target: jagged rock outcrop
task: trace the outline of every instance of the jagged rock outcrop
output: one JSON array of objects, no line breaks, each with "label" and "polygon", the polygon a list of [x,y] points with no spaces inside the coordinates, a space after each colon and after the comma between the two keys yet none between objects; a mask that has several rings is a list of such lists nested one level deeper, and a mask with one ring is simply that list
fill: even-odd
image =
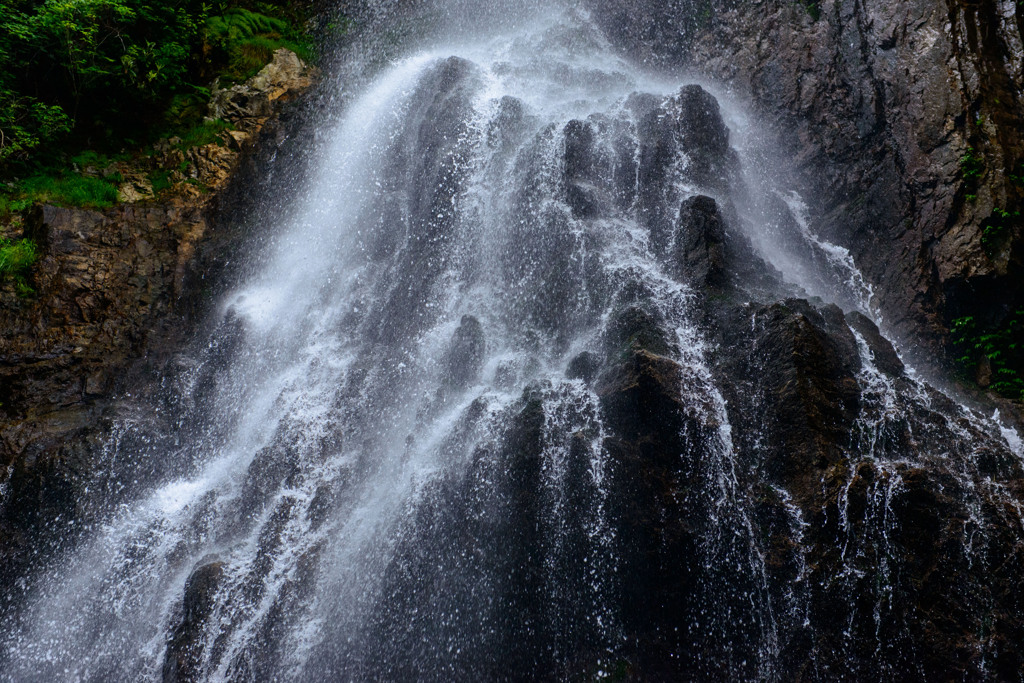
[{"label": "jagged rock outcrop", "polygon": [[[310,87],[317,76],[317,70],[308,66],[292,51],[282,48],[274,51],[273,60],[256,75],[244,83],[222,89],[217,82],[212,89],[208,118],[225,120],[253,125],[250,120],[255,119],[264,121],[274,113],[278,103],[293,98]],[[232,135],[236,140],[243,141],[245,137]]]},{"label": "jagged rock outcrop", "polygon": [[772,0],[750,3],[679,0],[635,3],[595,2],[594,16],[624,50],[661,66],[687,64],[736,88],[778,133],[781,156],[792,159],[809,189],[808,198],[824,236],[849,248],[877,293],[887,325],[928,349],[917,361],[932,365],[946,342],[950,321],[966,315],[998,328],[1024,302],[1022,221],[1018,215],[1024,195],[1021,168],[1024,146],[1020,125],[1024,14],[1020,6],[995,0],[924,2],[829,0],[801,3]]}]

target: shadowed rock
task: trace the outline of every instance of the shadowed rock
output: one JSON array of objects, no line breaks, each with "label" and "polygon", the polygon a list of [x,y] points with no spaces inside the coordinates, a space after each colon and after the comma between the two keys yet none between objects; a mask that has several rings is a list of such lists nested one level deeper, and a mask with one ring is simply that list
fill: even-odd
[{"label": "shadowed rock", "polygon": [[679,225],[674,252],[674,265],[683,280],[698,287],[723,285],[728,277],[726,269],[726,236],[721,215],[714,200],[705,196],[695,196],[684,201],[680,209]]},{"label": "shadowed rock", "polygon": [[589,384],[593,380],[600,368],[600,361],[596,355],[588,351],[583,351],[573,358],[568,365],[566,372],[566,377],[570,379],[580,379]]},{"label": "shadowed rock", "polygon": [[202,661],[202,651],[204,647],[205,625],[215,606],[213,601],[224,574],[224,564],[220,562],[214,562],[200,566],[194,570],[186,582],[180,622],[173,632],[172,639],[168,643],[162,673],[163,683],[189,683],[204,679],[204,672],[199,668]]},{"label": "shadowed rock", "polygon": [[467,315],[462,317],[460,324],[454,333],[450,347],[444,361],[447,383],[454,388],[463,388],[474,382],[478,378],[483,363],[486,346],[483,330],[480,323],[475,317]]}]

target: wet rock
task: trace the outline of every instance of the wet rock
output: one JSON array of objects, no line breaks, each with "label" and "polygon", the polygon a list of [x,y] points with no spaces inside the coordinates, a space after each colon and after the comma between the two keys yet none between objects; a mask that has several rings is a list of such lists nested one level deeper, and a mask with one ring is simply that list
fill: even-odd
[{"label": "wet rock", "polygon": [[470,315],[462,316],[459,327],[455,331],[448,351],[444,359],[445,375],[445,380],[448,385],[457,388],[464,388],[477,380],[481,371],[486,347],[483,329],[478,319]]},{"label": "wet rock", "polygon": [[569,379],[580,379],[589,384],[595,377],[600,368],[600,360],[596,355],[588,351],[583,351],[574,357],[570,362],[566,371],[566,377]]},{"label": "wet rock", "polygon": [[642,350],[661,355],[667,354],[670,349],[669,338],[662,328],[661,322],[656,315],[639,306],[629,306],[617,312],[609,324],[605,344],[606,353],[609,359],[617,359],[631,350]]},{"label": "wet rock", "polygon": [[658,253],[665,253],[672,240],[680,201],[679,182],[689,183],[710,192],[726,194],[734,183],[738,173],[738,158],[728,144],[728,130],[722,120],[717,100],[698,85],[685,86],[676,96],[664,99],[642,94],[632,94],[625,103],[637,119],[636,134],[638,141],[636,177],[630,183],[635,183],[640,220],[650,231],[652,245]]},{"label": "wet rock", "polygon": [[282,487],[294,483],[300,472],[301,455],[299,450],[288,442],[289,435],[285,432],[275,436],[275,442],[257,452],[249,466],[239,496],[240,512],[240,520],[244,525],[263,513],[273,497]]},{"label": "wet rock", "polygon": [[892,344],[882,336],[874,322],[861,313],[855,311],[845,315],[850,327],[860,333],[866,341],[874,359],[876,366],[885,373],[893,377],[901,376],[904,371],[904,366]]},{"label": "wet rock", "polygon": [[595,176],[594,141],[594,131],[589,123],[578,120],[572,120],[566,126],[563,132],[565,140],[564,173],[568,203],[576,218],[593,218],[599,214],[598,190],[593,183]]},{"label": "wet rock", "polygon": [[[0,484],[17,495],[0,497],[0,601],[7,604],[13,580],[29,561],[39,561],[57,542],[66,541],[103,511],[124,501],[126,483],[108,480],[96,464],[104,457],[105,436],[117,416],[127,414],[141,426],[161,417],[131,414],[142,395],[160,394],[159,368],[177,353],[207,310],[221,274],[238,253],[243,222],[238,219],[254,195],[276,191],[263,172],[273,161],[284,128],[297,126],[293,110],[279,106],[300,91],[293,90],[274,101],[274,117],[234,122],[249,135],[245,149],[234,150],[229,173],[209,177],[208,191],[170,197],[157,204],[144,197],[101,212],[39,205],[29,212],[23,234],[37,242],[41,251],[29,279],[35,295],[20,299],[11,288],[0,287]],[[137,455],[122,471],[127,480],[148,481],[191,464],[152,460],[149,455],[164,442],[162,438],[132,443],[130,434],[120,434],[121,445]],[[157,145],[158,151],[176,167],[187,159],[176,138]],[[134,177],[120,162],[102,173],[119,173],[143,185],[149,178]],[[198,159],[224,160],[225,146],[199,153]],[[153,427],[153,434],[173,435],[181,425]],[[136,387],[124,402],[111,399],[128,385]],[[65,529],[61,540],[45,529]]]},{"label": "wet rock", "polygon": [[516,142],[523,131],[525,121],[527,120],[525,104],[520,99],[506,95],[499,102],[499,113],[492,120],[487,135],[488,143],[507,152]]},{"label": "wet rock", "polygon": [[591,180],[594,162],[593,158],[594,150],[594,132],[592,126],[586,122],[575,119],[564,126],[563,134],[565,139],[564,166],[565,177],[570,180]]},{"label": "wet rock", "polygon": [[566,188],[567,200],[575,218],[593,218],[598,216],[600,212],[600,206],[597,198],[597,194],[593,186],[588,185],[576,182],[568,182]]},{"label": "wet rock", "polygon": [[729,383],[737,393],[728,399],[750,411],[750,418],[735,417],[740,423],[757,415],[757,423],[766,425],[772,437],[758,449],[766,472],[780,482],[800,501],[814,496],[823,472],[842,461],[846,454],[850,430],[859,410],[859,387],[856,377],[861,365],[855,339],[847,326],[843,313],[833,305],[816,308],[804,300],[791,300],[763,307],[734,309],[735,319],[722,318],[723,348],[732,350],[721,357],[721,370],[732,378]]},{"label": "wet rock", "polygon": [[402,210],[392,216],[397,219],[381,223],[377,238],[401,246],[400,257],[408,259],[409,267],[395,269],[382,285],[380,295],[387,300],[369,323],[375,337],[382,344],[397,345],[423,329],[433,318],[428,315],[432,289],[444,271],[455,245],[457,206],[468,170],[467,156],[479,137],[479,132],[470,125],[475,87],[479,80],[478,67],[464,59],[450,56],[428,70],[412,95],[406,125],[389,149],[382,177],[382,190],[402,195]]},{"label": "wet rock", "polygon": [[[1024,200],[1018,169],[1024,157],[1024,134],[1018,124],[1023,74],[1011,57],[1022,50],[1020,11],[992,1],[951,0],[944,3],[839,0],[826,3],[796,4],[773,1],[753,4],[728,1],[699,7],[687,1],[590,1],[593,16],[614,44],[643,62],[695,68],[753,101],[767,128],[776,131],[781,158],[795,160],[793,170],[809,190],[802,194],[819,220],[818,235],[847,248],[877,295],[887,324],[921,351],[913,360],[920,366],[942,366],[954,352],[944,345],[950,321],[968,314],[996,328],[1003,327],[1024,301],[1024,288],[1017,286],[1024,272],[1024,232],[1014,214]],[[1011,215],[994,240],[991,219],[995,207]]]},{"label": "wet rock", "polygon": [[695,196],[684,201],[680,209],[678,230],[674,252],[676,270],[685,281],[699,287],[707,286],[716,287],[725,284],[727,278],[726,263],[726,237],[722,219],[715,201],[707,196]]},{"label": "wet rock", "polygon": [[166,683],[184,683],[203,680],[205,673],[201,668],[206,622],[216,606],[214,600],[224,575],[224,562],[215,561],[201,566],[194,570],[186,582],[182,607],[181,620],[173,632],[172,638],[168,643],[162,673],[162,680]]},{"label": "wet rock", "polygon": [[506,361],[499,364],[495,371],[494,384],[496,388],[507,391],[514,388],[519,374],[516,366],[514,363]]},{"label": "wet rock", "polygon": [[[621,584],[623,629],[638,643],[630,659],[638,670],[659,678],[672,679],[689,672],[742,671],[745,665],[728,663],[713,643],[728,621],[730,633],[744,633],[750,624],[723,616],[739,608],[749,590],[738,577],[708,571],[704,542],[710,523],[730,527],[727,511],[708,508],[708,471],[721,456],[713,436],[718,428],[714,410],[701,391],[700,381],[673,360],[638,350],[605,371],[596,385],[608,435],[604,444],[612,460],[608,513],[615,527],[617,567],[627,579]],[[750,636],[737,639],[735,646],[744,650],[753,640]],[[707,601],[701,597],[702,590],[711,590],[715,597]]]},{"label": "wet rock", "polygon": [[722,119],[717,99],[697,84],[683,87],[678,94],[668,101],[665,108],[675,119],[675,131],[681,138],[681,147],[689,159],[684,171],[684,178],[702,187],[713,188],[727,188],[731,180],[730,176],[736,169],[737,160],[729,145],[729,131]]}]

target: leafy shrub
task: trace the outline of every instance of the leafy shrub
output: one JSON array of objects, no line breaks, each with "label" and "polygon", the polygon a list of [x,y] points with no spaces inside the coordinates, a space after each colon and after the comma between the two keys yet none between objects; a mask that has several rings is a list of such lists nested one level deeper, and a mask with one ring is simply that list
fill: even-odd
[{"label": "leafy shrub", "polygon": [[286,47],[310,60],[310,43],[300,28],[311,9],[309,0],[261,2],[249,0],[176,0],[172,4],[145,0],[0,0],[0,175],[27,175],[66,163],[65,150],[79,148],[117,149],[145,144],[159,138],[158,131],[191,127],[201,122],[210,94],[205,87],[219,74],[232,81],[246,79],[267,63],[275,49]]},{"label": "leafy shrub", "polygon": [[243,8],[232,8],[220,15],[210,17],[205,24],[205,39],[219,57],[228,66],[224,75],[228,81],[242,81],[254,75],[271,60],[274,51],[281,48],[290,49],[306,60],[311,59],[311,50],[307,39],[287,21]]},{"label": "leafy shrub", "polygon": [[968,148],[967,152],[959,160],[963,178],[968,181],[976,180],[982,175],[984,168],[984,158],[976,152],[973,148]]},{"label": "leafy shrub", "polygon": [[992,371],[991,389],[1004,396],[1016,399],[1024,399],[1024,376],[1021,372],[1024,363],[1024,308],[1017,308],[1003,325],[997,328],[982,328],[972,316],[961,317],[952,321],[951,332],[953,343],[959,354],[957,361],[966,370],[975,369],[983,359],[987,359]]},{"label": "leafy shrub", "polygon": [[4,102],[0,109],[0,168],[6,163],[24,161],[42,144],[69,132],[71,128],[71,120],[60,106],[50,106],[30,97],[21,96],[8,89],[0,87],[0,102]]}]

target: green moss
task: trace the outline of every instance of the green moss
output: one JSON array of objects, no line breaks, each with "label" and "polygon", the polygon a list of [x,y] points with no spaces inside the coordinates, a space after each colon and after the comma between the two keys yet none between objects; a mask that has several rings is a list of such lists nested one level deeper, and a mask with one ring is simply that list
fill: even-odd
[{"label": "green moss", "polygon": [[820,5],[818,0],[798,0],[798,3],[814,21],[818,21],[820,19],[821,15]]},{"label": "green moss", "polygon": [[221,144],[220,134],[225,131],[234,129],[230,123],[219,119],[212,121],[206,121],[180,131],[175,135],[182,141],[176,145],[181,151],[214,143]]},{"label": "green moss", "polygon": [[161,169],[150,174],[150,181],[155,195],[158,194],[169,189],[172,185],[170,178],[170,172],[165,169]]}]

